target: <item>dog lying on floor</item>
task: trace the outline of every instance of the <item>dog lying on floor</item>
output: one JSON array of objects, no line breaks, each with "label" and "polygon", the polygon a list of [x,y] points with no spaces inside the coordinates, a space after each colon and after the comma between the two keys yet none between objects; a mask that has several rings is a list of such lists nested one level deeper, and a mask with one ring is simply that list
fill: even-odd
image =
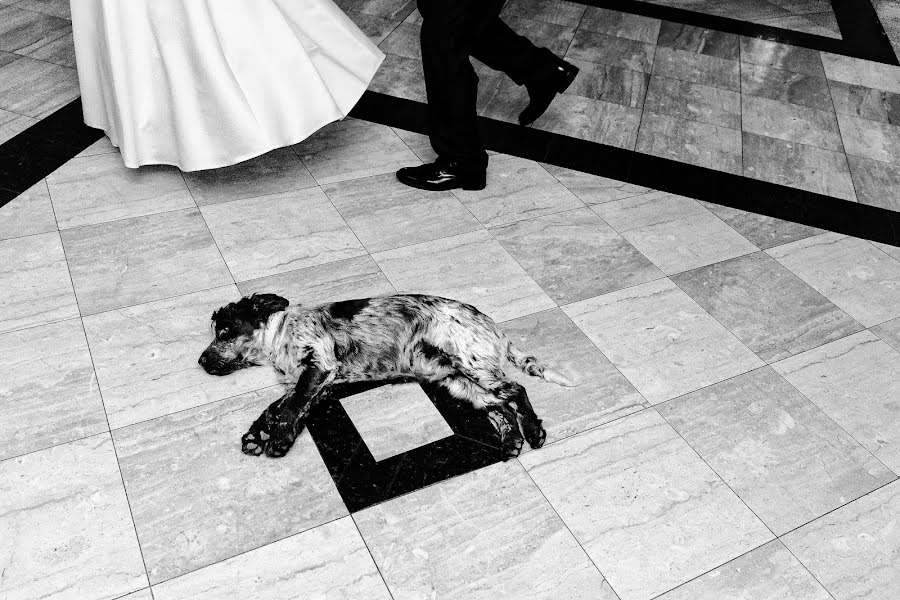
[{"label": "dog lying on floor", "polygon": [[525,439],[533,449],[542,446],[547,435],[532,407],[523,386],[511,380],[502,370],[505,359],[527,374],[564,386],[574,386],[565,376],[516,349],[491,319],[470,305],[436,296],[405,294],[336,302],[314,307],[290,306],[288,300],[273,294],[254,294],[215,311],[212,316],[215,339],[200,356],[199,363],[209,374],[223,376],[252,365],[270,364],[279,372],[289,389],[285,395],[267,407],[242,438],[242,451],[250,455],[284,456],[302,430],[311,408],[328,394],[332,384],[379,380],[411,379],[440,385],[454,397],[484,411],[498,435],[504,459],[518,456]]}]

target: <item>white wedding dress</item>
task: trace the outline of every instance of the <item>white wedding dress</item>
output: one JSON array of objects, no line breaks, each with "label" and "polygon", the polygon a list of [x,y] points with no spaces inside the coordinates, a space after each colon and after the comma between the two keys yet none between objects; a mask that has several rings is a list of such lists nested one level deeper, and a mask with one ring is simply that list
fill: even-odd
[{"label": "white wedding dress", "polygon": [[328,123],[345,117],[366,89],[385,56],[331,0],[71,0],[74,37],[85,124],[105,131],[129,168],[149,164],[170,164],[189,171],[230,165],[300,141]]}]

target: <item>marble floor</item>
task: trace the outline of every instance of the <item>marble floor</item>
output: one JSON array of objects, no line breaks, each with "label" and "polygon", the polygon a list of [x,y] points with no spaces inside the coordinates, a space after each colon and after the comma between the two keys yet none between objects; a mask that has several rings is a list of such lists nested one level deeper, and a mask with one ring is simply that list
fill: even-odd
[{"label": "marble floor", "polygon": [[[394,170],[433,158],[427,137],[402,129],[350,117],[296,145],[223,170],[187,173],[166,166],[129,170],[104,137],[0,208],[0,596],[4,600],[217,600],[227,598],[303,599],[896,600],[900,589],[900,248],[498,152],[493,153],[485,191],[424,192],[399,185]],[[584,74],[538,126],[615,145],[824,191],[835,197],[900,210],[900,120],[894,119],[900,69],[562,3],[512,0],[507,18],[534,37],[552,36]],[[341,398],[333,411],[361,442],[356,448],[333,447],[325,416],[280,460],[242,455],[239,436],[280,391],[272,371],[260,367],[220,378],[209,376],[195,362],[209,340],[211,311],[244,295],[265,290],[307,304],[400,292],[433,293],[472,303],[494,318],[511,340],[575,378],[580,386],[566,389],[518,374],[548,432],[547,445],[502,463],[490,442],[461,430],[454,411],[414,384],[384,386]],[[67,3],[54,0],[0,0],[0,109],[34,123],[78,95],[65,59]],[[355,0],[350,12],[390,55],[372,89],[416,100],[416,14],[410,1]],[[482,113],[509,119],[517,92],[483,72]],[[29,94],[3,82],[35,71],[33,61],[42,65]],[[670,149],[689,131],[697,156]],[[776,3],[798,13],[819,3]],[[457,457],[440,455],[449,447],[468,449]]]}]

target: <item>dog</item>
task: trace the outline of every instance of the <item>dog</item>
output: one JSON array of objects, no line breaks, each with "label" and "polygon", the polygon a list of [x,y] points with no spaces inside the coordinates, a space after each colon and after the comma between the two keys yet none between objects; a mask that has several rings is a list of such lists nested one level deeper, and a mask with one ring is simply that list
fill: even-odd
[{"label": "dog", "polygon": [[403,294],[335,302],[313,307],[291,306],[288,300],[274,294],[262,293],[243,298],[214,311],[211,322],[215,338],[200,356],[199,363],[210,375],[223,376],[252,365],[272,365],[280,374],[289,391],[263,411],[242,438],[242,452],[253,456],[283,457],[293,445],[314,405],[329,395],[331,385],[369,381],[413,380],[441,386],[453,397],[484,411],[499,438],[503,460],[518,456],[525,439],[533,449],[542,446],[547,435],[528,398],[525,388],[505,375],[502,364],[507,360],[525,373],[564,386],[576,385],[562,374],[516,348],[489,317],[467,304],[433,295]]}]

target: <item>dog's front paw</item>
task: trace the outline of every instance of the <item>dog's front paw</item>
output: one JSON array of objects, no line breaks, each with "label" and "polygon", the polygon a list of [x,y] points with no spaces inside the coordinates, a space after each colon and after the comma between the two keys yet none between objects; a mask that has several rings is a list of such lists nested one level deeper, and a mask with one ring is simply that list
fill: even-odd
[{"label": "dog's front paw", "polygon": [[540,420],[529,423],[523,423],[523,432],[526,440],[532,449],[536,449],[542,447],[544,444],[547,436],[546,431],[543,427]]},{"label": "dog's front paw", "polygon": [[243,435],[241,439],[243,453],[254,456],[258,456],[262,454],[269,438],[268,433],[251,428],[248,432]]}]

